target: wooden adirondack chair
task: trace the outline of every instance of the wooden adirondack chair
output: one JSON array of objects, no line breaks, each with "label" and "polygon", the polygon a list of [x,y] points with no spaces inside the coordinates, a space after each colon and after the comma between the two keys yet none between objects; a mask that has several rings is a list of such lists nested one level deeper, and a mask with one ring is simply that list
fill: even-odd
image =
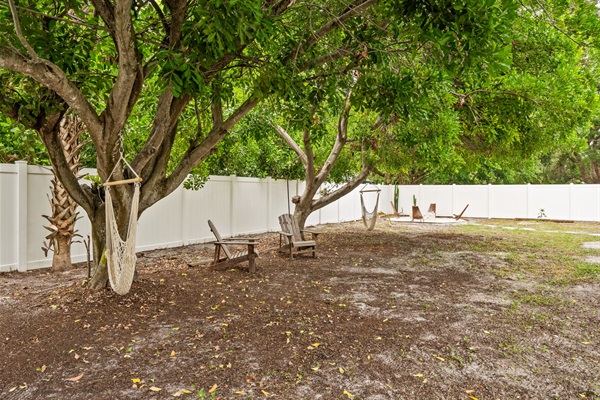
[{"label": "wooden adirondack chair", "polygon": [[460,214],[454,214],[453,216],[457,221],[461,219],[465,219],[466,220],[463,216],[464,213],[469,206],[469,204],[467,204]]},{"label": "wooden adirondack chair", "polygon": [[[304,230],[300,230],[296,220],[291,214],[284,214],[279,217],[279,222],[282,230],[279,233],[280,237],[279,244],[279,252],[289,251],[290,258],[293,260],[295,254],[312,253],[313,258],[316,257],[316,242],[319,232]],[[303,236],[304,233],[310,233],[312,236],[312,240],[305,240]],[[285,238],[285,245],[283,245],[283,241]]]},{"label": "wooden adirondack chair", "polygon": [[[211,265],[213,268],[224,269],[235,265],[245,261],[249,261],[249,272],[254,273],[256,270],[255,260],[258,255],[255,249],[256,239],[246,238],[222,239],[222,238],[212,221],[208,220],[208,224],[216,239],[215,246],[214,260]],[[247,246],[247,249],[238,251],[232,251],[228,246]],[[221,257],[221,249],[223,252],[225,256]]]}]

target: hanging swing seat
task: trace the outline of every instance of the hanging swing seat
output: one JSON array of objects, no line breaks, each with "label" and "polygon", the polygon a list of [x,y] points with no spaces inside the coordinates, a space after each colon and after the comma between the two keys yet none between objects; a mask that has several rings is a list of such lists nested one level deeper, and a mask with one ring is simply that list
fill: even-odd
[{"label": "hanging swing seat", "polygon": [[[289,252],[290,257],[293,261],[295,253],[296,254],[312,253],[314,259],[316,256],[316,243],[319,232],[307,230],[300,230],[297,222],[292,214],[284,214],[278,217],[281,229],[279,233],[279,252]],[[305,240],[303,236],[306,232],[311,235],[311,240]]]},{"label": "hanging swing seat", "polygon": [[[365,189],[369,184],[367,183],[360,191],[361,208],[362,214],[362,219],[364,224],[368,231],[373,230],[376,224],[378,216],[378,205],[381,189],[375,185],[375,188],[369,189]],[[363,194],[369,192],[376,192],[377,196],[374,208],[371,212],[367,211],[364,199]]]},{"label": "hanging swing seat", "polygon": [[[137,220],[139,207],[140,191],[140,183],[142,180],[121,155],[120,159],[116,164],[113,170],[104,184],[105,190],[106,247],[106,258],[109,280],[112,288],[117,294],[124,295],[128,293],[132,284],[135,272],[135,267],[137,258],[135,252],[135,242],[138,222]],[[111,193],[111,187],[130,183],[134,183],[134,189],[132,197],[128,224],[125,241],[121,237],[116,220]],[[134,174],[135,178],[114,181],[110,181],[110,179],[122,161]]]}]

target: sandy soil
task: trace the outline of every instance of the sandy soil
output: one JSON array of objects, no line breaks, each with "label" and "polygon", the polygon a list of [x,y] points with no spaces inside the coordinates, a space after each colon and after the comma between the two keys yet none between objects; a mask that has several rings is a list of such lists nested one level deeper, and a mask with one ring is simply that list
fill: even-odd
[{"label": "sandy soil", "polygon": [[[55,275],[44,271],[0,274],[0,399],[76,398],[81,399],[211,398],[340,399],[600,399],[600,285],[598,281],[574,285],[551,286],[502,272],[512,258],[492,250],[494,241],[502,240],[501,230],[491,236],[462,233],[456,225],[380,222],[374,232],[368,232],[358,223],[321,227],[318,258],[302,258],[292,261],[268,249],[277,246],[276,234],[260,235],[261,255],[257,262],[258,272],[252,275],[242,270],[213,271],[205,266],[188,267],[211,256],[213,249],[210,244],[147,252],[138,255],[139,276],[128,296],[118,296],[109,290],[93,292],[82,286],[86,272],[83,268]],[[472,251],[474,246],[491,251]]]}]

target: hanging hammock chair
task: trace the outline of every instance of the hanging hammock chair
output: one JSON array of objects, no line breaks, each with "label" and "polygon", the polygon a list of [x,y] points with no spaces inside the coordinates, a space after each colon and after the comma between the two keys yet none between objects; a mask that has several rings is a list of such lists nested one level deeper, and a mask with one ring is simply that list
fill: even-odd
[{"label": "hanging hammock chair", "polygon": [[[131,179],[116,181],[109,181],[120,162],[118,162],[107,180],[104,184],[105,189],[106,247],[106,257],[109,279],[112,288],[118,295],[123,295],[129,292],[134,277],[136,260],[135,247],[135,243],[137,228],[137,220],[140,192],[140,183],[142,180],[135,172],[122,156],[120,160],[131,170],[136,177]],[[115,217],[110,187],[130,183],[134,183],[134,190],[129,218],[127,231],[125,241],[121,238]]]},{"label": "hanging hammock chair", "polygon": [[[375,188],[367,189],[369,185],[368,182],[360,191],[361,208],[362,214],[362,219],[364,224],[368,231],[373,230],[376,224],[378,216],[378,205],[381,189],[375,185]],[[375,205],[373,210],[369,213],[366,209],[363,193],[367,193],[369,192],[376,192],[377,194]]]}]

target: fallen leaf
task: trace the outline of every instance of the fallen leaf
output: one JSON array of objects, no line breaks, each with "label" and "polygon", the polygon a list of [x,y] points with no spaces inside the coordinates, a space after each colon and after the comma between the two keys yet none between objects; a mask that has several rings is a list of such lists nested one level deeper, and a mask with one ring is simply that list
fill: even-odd
[{"label": "fallen leaf", "polygon": [[316,371],[320,370],[319,369],[319,368],[317,365],[316,367],[312,367],[311,370]]},{"label": "fallen leaf", "polygon": [[472,400],[480,400],[476,397],[472,396],[468,396],[469,399]]},{"label": "fallen leaf", "polygon": [[320,343],[314,343],[311,345],[315,348],[319,347]]},{"label": "fallen leaf", "polygon": [[347,396],[351,399],[355,397],[355,396],[346,390],[345,390],[342,392],[344,393],[342,394]]},{"label": "fallen leaf", "polygon": [[75,377],[65,379],[66,381],[77,382],[83,377],[83,374],[81,374]]},{"label": "fallen leaf", "polygon": [[149,389],[154,392],[158,392],[162,390],[161,388],[155,386],[151,386]]},{"label": "fallen leaf", "polygon": [[216,384],[215,384],[209,389],[208,393],[212,393],[217,389],[218,385]]},{"label": "fallen leaf", "polygon": [[42,367],[40,369],[41,372],[44,372],[46,370],[47,366],[46,365],[42,365]]},{"label": "fallen leaf", "polygon": [[340,374],[344,374],[345,370],[343,368],[339,367],[339,369],[338,369],[340,373]]},{"label": "fallen leaf", "polygon": [[242,391],[237,391],[235,392],[234,393],[234,394],[239,395],[245,395],[246,393]]},{"label": "fallen leaf", "polygon": [[419,373],[417,374],[413,374],[414,377],[423,377],[424,375]]},{"label": "fallen leaf", "polygon": [[470,394],[475,392],[475,390],[472,390],[468,389],[464,391],[468,394]]},{"label": "fallen leaf", "polygon": [[177,354],[176,353],[173,349],[170,354],[171,357],[173,357]]},{"label": "fallen leaf", "polygon": [[265,397],[267,397],[271,394],[270,393],[264,390],[261,390],[261,391]]},{"label": "fallen leaf", "polygon": [[134,383],[140,383],[141,381],[141,379],[139,378],[131,378],[131,381]]}]

